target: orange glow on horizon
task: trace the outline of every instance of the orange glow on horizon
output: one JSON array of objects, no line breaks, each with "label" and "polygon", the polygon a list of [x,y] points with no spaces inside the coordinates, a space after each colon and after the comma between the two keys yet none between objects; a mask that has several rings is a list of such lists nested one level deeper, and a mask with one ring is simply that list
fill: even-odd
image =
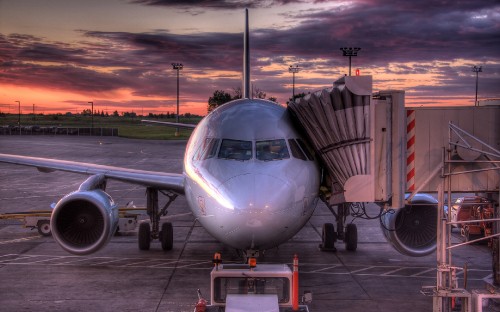
[{"label": "orange glow on horizon", "polygon": [[[10,85],[3,85],[0,94],[0,112],[9,113],[18,113],[17,101],[21,101],[21,114],[32,113],[33,109],[33,104],[35,104],[35,113],[51,114],[56,113],[79,113],[86,109],[90,108],[89,102],[94,102],[94,109],[100,111],[111,113],[115,111],[122,112],[134,112],[146,115],[150,113],[158,114],[176,111],[176,100],[175,96],[166,98],[138,96],[132,94],[130,90],[124,89],[116,90],[104,93],[102,92],[96,92],[85,95],[75,92],[60,90],[54,90],[35,87]],[[189,113],[204,116],[207,112],[207,104],[203,102],[199,102],[191,99],[187,100],[181,96],[180,101],[180,114]],[[164,103],[160,106],[158,103]]]}]

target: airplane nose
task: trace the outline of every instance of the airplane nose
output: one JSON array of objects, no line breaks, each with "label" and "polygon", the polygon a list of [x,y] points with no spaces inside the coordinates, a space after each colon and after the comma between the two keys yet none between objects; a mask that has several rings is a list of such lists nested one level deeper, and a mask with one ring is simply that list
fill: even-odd
[{"label": "airplane nose", "polygon": [[222,186],[230,200],[234,209],[242,213],[246,212],[250,213],[273,212],[278,212],[286,209],[292,207],[293,203],[294,194],[290,183],[281,178],[265,174],[254,174],[251,173],[238,175],[226,181]]}]

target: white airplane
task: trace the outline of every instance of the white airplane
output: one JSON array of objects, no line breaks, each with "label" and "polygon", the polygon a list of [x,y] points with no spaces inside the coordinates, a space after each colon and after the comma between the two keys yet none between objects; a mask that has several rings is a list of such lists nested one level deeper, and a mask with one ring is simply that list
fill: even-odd
[{"label": "white airplane", "polygon": [[[56,204],[51,217],[51,228],[53,236],[62,248],[73,254],[82,255],[95,252],[104,246],[115,232],[118,221],[118,210],[116,204],[105,191],[106,181],[110,179],[146,186],[147,191],[147,212],[152,222],[140,224],[138,238],[140,250],[148,250],[152,239],[160,239],[163,250],[171,250],[173,246],[173,230],[171,222],[161,222],[160,217],[165,215],[169,204],[179,195],[184,195],[194,216],[209,233],[221,242],[234,248],[245,251],[247,256],[254,256],[259,252],[279,245],[294,236],[309,220],[317,204],[320,185],[320,167],[311,154],[304,140],[290,119],[289,112],[278,104],[265,100],[249,98],[248,10],[246,14],[243,91],[244,99],[232,101],[214,110],[197,125],[172,124],[177,127],[194,127],[185,151],[183,173],[179,174],[146,171],[76,162],[4,154],[0,154],[0,162],[37,167],[39,171],[48,172],[56,170],[91,175],[76,191],[66,195]],[[334,240],[333,227],[326,227],[323,237],[323,245],[331,249]],[[171,199],[161,210],[158,203],[159,191]],[[403,246],[402,251],[414,255],[421,255],[417,248]],[[394,221],[398,214],[392,214],[387,217]],[[405,242],[392,241],[400,247]],[[357,234],[349,237],[357,240]]]}]

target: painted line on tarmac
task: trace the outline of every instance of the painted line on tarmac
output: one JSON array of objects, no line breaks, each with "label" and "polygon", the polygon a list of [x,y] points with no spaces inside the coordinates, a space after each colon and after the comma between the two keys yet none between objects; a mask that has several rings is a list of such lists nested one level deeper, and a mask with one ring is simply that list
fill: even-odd
[{"label": "painted line on tarmac", "polygon": [[35,239],[41,237],[38,235],[36,236],[32,236],[24,238],[17,239],[5,241],[0,242],[0,245],[3,245],[15,243],[22,242]]},{"label": "painted line on tarmac", "polygon": [[[0,264],[5,265],[22,265],[27,266],[31,265],[52,266],[77,266],[86,267],[107,266],[121,268],[167,269],[174,268],[188,270],[208,270],[212,269],[212,263],[206,260],[202,261],[198,259],[184,260],[153,258],[154,259],[140,258],[100,257],[37,255],[5,254],[0,256]],[[312,270],[301,270],[300,274],[309,274],[370,276],[406,278],[435,279],[435,275],[430,273],[436,271],[436,268],[422,267],[415,267],[359,265],[352,266],[334,265],[326,264],[314,264],[321,266]],[[481,281],[491,275],[491,270],[483,269],[469,269],[469,275],[468,279]],[[124,264],[113,265],[120,261]],[[335,272],[328,271],[335,270]]]}]

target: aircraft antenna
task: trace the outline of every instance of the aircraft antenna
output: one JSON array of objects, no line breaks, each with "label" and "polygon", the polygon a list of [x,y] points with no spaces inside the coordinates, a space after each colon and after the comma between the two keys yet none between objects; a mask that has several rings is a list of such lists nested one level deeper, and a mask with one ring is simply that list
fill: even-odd
[{"label": "aircraft antenna", "polygon": [[243,71],[243,94],[242,92],[243,98],[251,98],[249,97],[250,85],[250,66],[249,61],[250,63],[249,50],[249,30],[248,13],[248,9],[245,9],[245,21],[244,40]]}]

